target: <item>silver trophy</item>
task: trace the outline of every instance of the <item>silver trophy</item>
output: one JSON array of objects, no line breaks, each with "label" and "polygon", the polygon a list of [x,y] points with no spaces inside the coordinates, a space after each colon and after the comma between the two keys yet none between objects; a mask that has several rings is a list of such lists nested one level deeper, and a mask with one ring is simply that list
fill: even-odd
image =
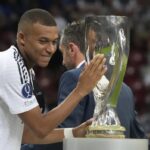
[{"label": "silver trophy", "polygon": [[86,59],[88,63],[96,54],[101,53],[105,55],[106,59],[106,63],[108,70],[105,75],[101,78],[96,86],[93,90],[94,97],[96,106],[95,107],[93,118],[93,121],[89,128],[86,137],[97,137],[120,138],[125,138],[124,133],[125,129],[120,123],[116,110],[117,103],[125,72],[129,53],[129,34],[128,21],[127,17],[123,16],[90,16],[85,18],[85,37]]}]

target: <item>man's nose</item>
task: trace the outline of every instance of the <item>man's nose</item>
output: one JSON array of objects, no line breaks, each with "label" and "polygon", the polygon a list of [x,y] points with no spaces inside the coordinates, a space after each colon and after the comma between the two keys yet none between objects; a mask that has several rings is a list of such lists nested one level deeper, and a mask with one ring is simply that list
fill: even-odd
[{"label": "man's nose", "polygon": [[56,46],[51,43],[49,43],[47,47],[47,51],[51,53],[54,53],[56,50]]}]

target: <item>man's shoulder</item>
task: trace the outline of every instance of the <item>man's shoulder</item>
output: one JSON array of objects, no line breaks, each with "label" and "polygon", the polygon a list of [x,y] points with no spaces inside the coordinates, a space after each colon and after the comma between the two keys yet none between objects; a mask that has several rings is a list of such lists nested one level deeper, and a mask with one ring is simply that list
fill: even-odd
[{"label": "man's shoulder", "polygon": [[132,91],[130,87],[125,83],[123,83],[121,88],[119,98],[123,100],[121,101],[124,101],[128,103],[129,101],[133,103],[134,99],[134,96]]},{"label": "man's shoulder", "polygon": [[130,87],[124,82],[123,81],[121,90],[128,92],[131,92],[132,94],[132,91]]},{"label": "man's shoulder", "polygon": [[12,45],[9,49],[6,50],[1,53],[0,54],[0,58],[3,58],[1,59],[0,60],[0,64],[4,67],[0,69],[2,69],[2,70],[5,74],[4,76],[3,74],[3,79],[10,78],[6,80],[11,81],[15,79],[15,78],[21,80],[22,85],[24,83],[28,83],[26,82],[27,78],[29,81],[29,77],[27,68],[24,62],[23,58],[16,47]]},{"label": "man's shoulder", "polygon": [[16,66],[14,51],[13,47],[11,45],[11,47],[1,52],[0,53],[0,57],[1,71],[2,69],[5,73],[5,70],[7,73],[10,69],[11,72],[13,67],[14,69],[16,67],[15,64]]},{"label": "man's shoulder", "polygon": [[65,76],[69,77],[73,77],[71,76],[75,77],[79,77],[80,74],[83,68],[79,67],[81,68],[77,68],[65,71],[62,75],[62,77],[67,77]]}]

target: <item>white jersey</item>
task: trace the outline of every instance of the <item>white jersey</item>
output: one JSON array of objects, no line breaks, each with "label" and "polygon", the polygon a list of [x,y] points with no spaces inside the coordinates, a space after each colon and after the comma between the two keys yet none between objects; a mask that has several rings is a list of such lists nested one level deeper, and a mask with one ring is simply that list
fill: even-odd
[{"label": "white jersey", "polygon": [[0,150],[20,150],[23,131],[24,124],[18,116],[17,114],[19,114],[27,111],[32,109],[38,105],[37,101],[33,93],[33,89],[32,80],[30,74],[31,70],[28,70],[22,57],[15,46],[11,46],[8,50],[1,52],[0,53]]}]

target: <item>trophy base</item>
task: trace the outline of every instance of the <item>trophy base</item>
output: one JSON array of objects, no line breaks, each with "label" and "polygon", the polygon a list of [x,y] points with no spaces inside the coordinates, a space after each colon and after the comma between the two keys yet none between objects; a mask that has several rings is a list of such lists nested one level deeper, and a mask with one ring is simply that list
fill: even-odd
[{"label": "trophy base", "polygon": [[86,135],[87,138],[125,138],[125,137],[124,133],[125,129],[123,126],[117,125],[101,125],[93,127],[91,126],[89,127]]},{"label": "trophy base", "polygon": [[63,150],[148,150],[148,139],[125,139],[121,139],[103,138],[68,138],[63,140]]}]

